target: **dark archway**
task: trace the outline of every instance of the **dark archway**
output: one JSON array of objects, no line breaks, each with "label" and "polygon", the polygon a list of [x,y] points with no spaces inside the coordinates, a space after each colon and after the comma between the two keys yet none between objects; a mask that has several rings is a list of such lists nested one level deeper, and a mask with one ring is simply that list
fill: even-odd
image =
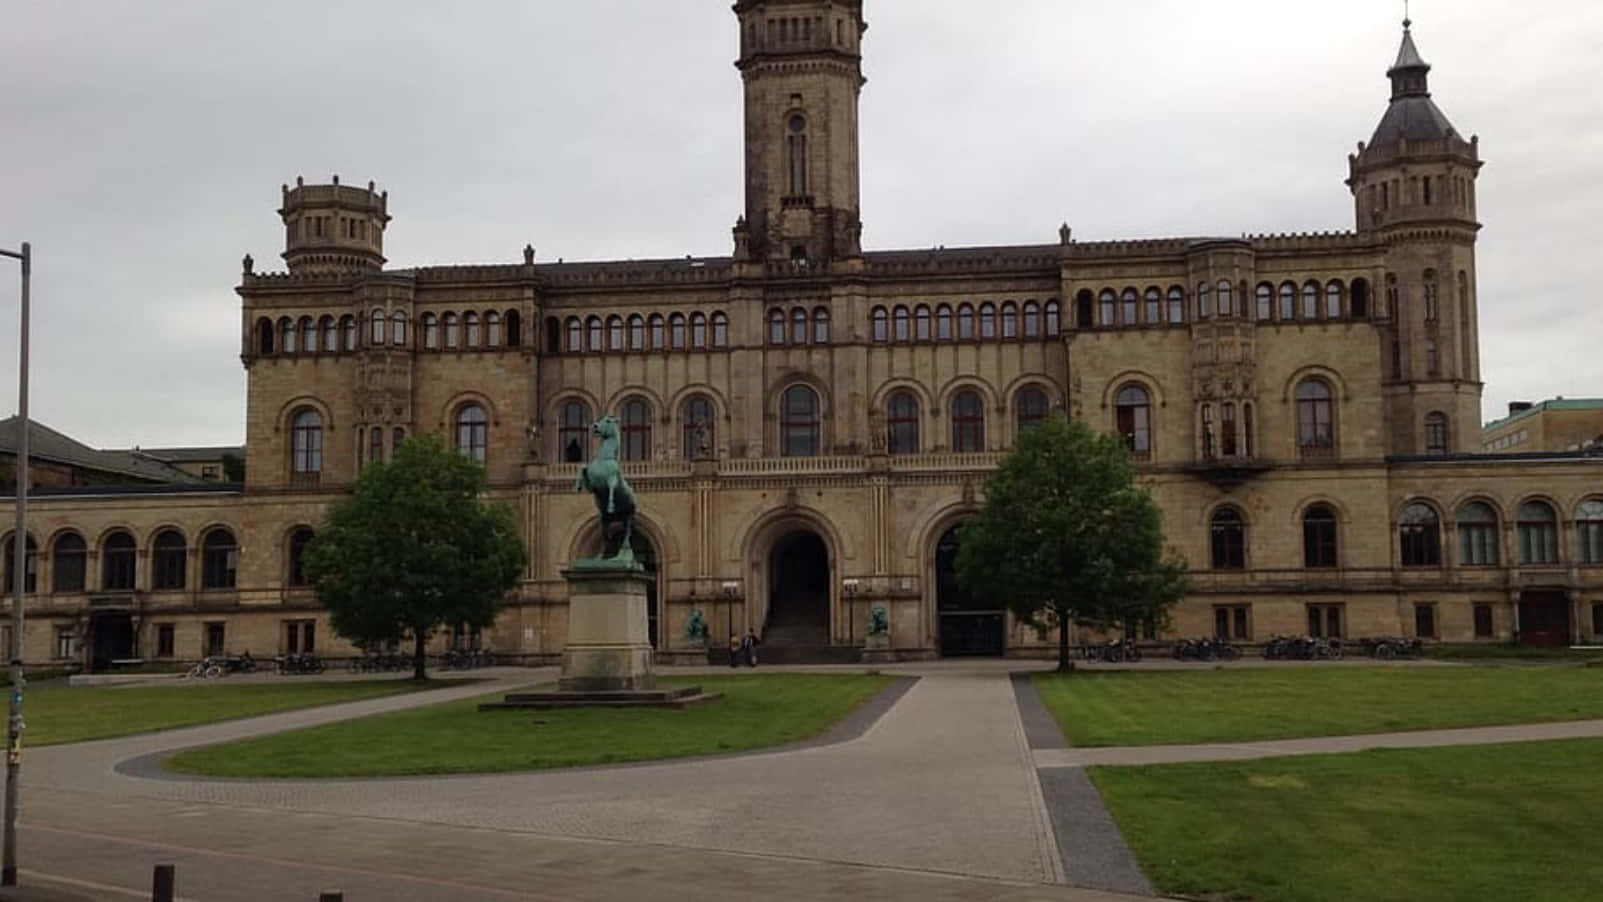
[{"label": "dark archway", "polygon": [[958,524],[947,530],[940,539],[935,549],[936,604],[939,621],[940,650],[943,656],[1002,656],[1005,650],[1005,612],[976,599],[961,586],[957,578],[956,563],[962,524]]},{"label": "dark archway", "polygon": [[131,614],[125,611],[110,611],[93,613],[90,622],[91,671],[100,672],[110,669],[113,662],[130,660],[137,656],[137,644]]},{"label": "dark archway", "polygon": [[636,561],[643,567],[649,579],[647,586],[647,609],[649,640],[653,648],[661,648],[659,622],[659,581],[658,558],[656,551],[649,538],[644,535],[637,524],[630,537],[630,545]]},{"label": "dark archway", "polygon": [[769,601],[763,636],[765,644],[783,646],[824,646],[829,644],[830,563],[827,546],[819,535],[810,531],[795,531],[785,535],[774,544],[769,559]]}]

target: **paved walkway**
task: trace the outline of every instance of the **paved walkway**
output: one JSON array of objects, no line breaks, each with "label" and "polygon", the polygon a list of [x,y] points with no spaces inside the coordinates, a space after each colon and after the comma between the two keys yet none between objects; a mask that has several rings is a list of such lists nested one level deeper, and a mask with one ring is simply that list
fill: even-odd
[{"label": "paved walkway", "polygon": [[1603,738],[1603,720],[1578,721],[1351,735],[1235,743],[1109,747],[1036,748],[1033,757],[1038,768],[1080,768],[1099,765],[1124,766],[1151,764],[1243,760],[1287,756],[1345,753],[1384,748],[1414,748],[1493,744],[1583,738]]},{"label": "paved walkway", "polygon": [[[38,861],[55,861],[68,874],[104,871],[109,862],[179,855],[210,879],[242,869],[310,869],[323,881],[422,881],[411,889],[385,884],[382,898],[722,898],[708,886],[728,874],[730,895],[801,898],[823,894],[819,879],[855,896],[926,898],[1109,900],[1124,897],[1065,888],[1059,847],[1007,674],[1017,662],[984,665],[884,668],[921,675],[904,696],[858,738],[832,745],[706,760],[560,771],[434,778],[264,781],[151,779],[118,771],[131,758],[508,689],[532,681],[530,671],[492,671],[497,681],[173,731],[32,751],[25,772],[28,800],[25,840]],[[555,874],[571,877],[561,892],[518,895],[532,877]],[[793,895],[771,892],[764,879],[795,879],[809,874]],[[246,900],[213,881],[200,898]],[[448,895],[426,885],[441,878],[456,881]],[[664,882],[648,892],[638,884],[649,874]],[[677,858],[697,864],[677,872],[664,864]],[[508,859],[486,858],[481,849],[505,849]],[[445,860],[478,862],[465,874]]]}]

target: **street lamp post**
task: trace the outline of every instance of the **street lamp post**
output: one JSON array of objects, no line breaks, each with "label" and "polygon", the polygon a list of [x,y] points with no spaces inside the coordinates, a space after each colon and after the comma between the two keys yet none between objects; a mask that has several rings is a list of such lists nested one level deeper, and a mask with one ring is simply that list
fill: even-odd
[{"label": "street lamp post", "polygon": [[23,657],[24,598],[27,547],[26,526],[29,479],[29,438],[30,426],[28,406],[29,342],[29,299],[31,267],[31,246],[24,241],[17,252],[0,249],[0,255],[17,259],[21,262],[19,417],[19,437],[16,458],[16,502],[15,515],[10,656],[9,666],[11,686],[8,726],[4,807],[3,864],[0,868],[0,886],[16,886],[17,880],[16,831],[22,743]]}]

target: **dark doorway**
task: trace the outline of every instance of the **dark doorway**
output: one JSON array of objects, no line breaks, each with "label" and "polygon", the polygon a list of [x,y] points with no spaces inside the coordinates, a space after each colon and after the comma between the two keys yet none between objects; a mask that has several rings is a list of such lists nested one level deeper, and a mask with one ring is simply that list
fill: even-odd
[{"label": "dark doorway", "polygon": [[830,572],[828,550],[823,540],[816,533],[801,531],[784,536],[774,546],[769,559],[769,599],[767,617],[762,634],[764,643],[769,645],[822,646],[829,644],[829,616]]},{"label": "dark doorway", "polygon": [[647,609],[649,640],[653,648],[660,648],[660,641],[658,599],[658,564],[655,550],[651,542],[637,527],[631,532],[630,545],[636,561],[643,567],[649,579],[647,586]]},{"label": "dark doorway", "polygon": [[1571,638],[1570,607],[1567,596],[1562,591],[1526,591],[1521,594],[1519,606],[1520,644],[1532,646],[1556,647],[1570,644]]},{"label": "dark doorway", "polygon": [[956,572],[956,558],[959,546],[961,525],[950,528],[941,538],[936,549],[936,584],[940,647],[943,656],[1001,656],[1005,650],[1005,623],[1004,612],[976,599],[959,584]]},{"label": "dark doorway", "polygon": [[91,670],[97,672],[109,669],[113,661],[131,659],[136,656],[136,640],[131,615],[124,612],[101,612],[93,615],[90,622]]}]

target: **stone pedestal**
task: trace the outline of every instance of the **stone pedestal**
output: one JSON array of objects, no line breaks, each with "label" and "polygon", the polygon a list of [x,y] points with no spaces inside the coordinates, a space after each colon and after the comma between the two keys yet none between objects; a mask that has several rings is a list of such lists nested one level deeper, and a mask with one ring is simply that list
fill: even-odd
[{"label": "stone pedestal", "polygon": [[862,650],[861,657],[862,662],[866,664],[874,664],[891,663],[895,661],[895,654],[891,649],[889,633],[869,634],[865,640],[865,645]]},{"label": "stone pedestal", "polygon": [[648,633],[647,593],[650,577],[636,564],[605,562],[583,562],[563,574],[569,585],[568,639],[564,649],[559,690],[571,692],[609,692],[654,689],[653,652]]}]

